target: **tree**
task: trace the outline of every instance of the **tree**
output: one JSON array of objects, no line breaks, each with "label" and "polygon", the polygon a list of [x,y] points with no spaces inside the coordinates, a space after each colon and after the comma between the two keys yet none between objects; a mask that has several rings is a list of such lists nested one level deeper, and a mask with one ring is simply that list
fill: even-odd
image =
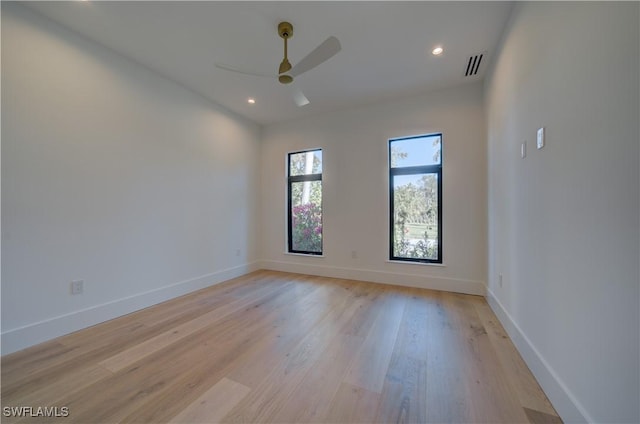
[{"label": "tree", "polygon": [[[422,176],[416,181],[394,187],[394,255],[399,257],[420,258],[424,259],[433,258],[437,255],[437,220],[438,216],[437,181],[435,174],[427,174]],[[409,225],[413,227],[425,227],[420,239],[415,242],[416,237],[409,237]]]},{"label": "tree", "polygon": [[407,158],[408,154],[404,152],[399,148],[397,146],[391,145],[391,149],[390,153],[391,157],[391,167],[395,167],[399,164],[398,163],[399,160]]}]

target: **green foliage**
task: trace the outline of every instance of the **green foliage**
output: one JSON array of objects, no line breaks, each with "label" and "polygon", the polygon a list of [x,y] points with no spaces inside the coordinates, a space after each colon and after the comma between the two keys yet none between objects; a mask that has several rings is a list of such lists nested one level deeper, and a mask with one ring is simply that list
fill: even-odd
[{"label": "green foliage", "polygon": [[437,178],[435,174],[428,174],[422,176],[416,184],[411,183],[394,187],[394,203],[397,222],[403,215],[405,223],[413,223],[426,224],[429,226],[437,226]]},{"label": "green foliage", "polygon": [[[290,165],[289,174],[290,176],[305,175],[316,173],[321,173],[322,171],[321,151],[311,151],[307,152],[303,152],[289,155],[289,167]],[[313,156],[312,164],[311,168],[307,168],[307,157]]]},{"label": "green foliage", "polygon": [[406,228],[402,223],[400,226],[396,225],[396,229],[394,237],[394,256],[403,258],[426,259],[437,259],[438,247],[437,239],[430,239],[427,231],[425,231],[422,238],[413,244],[405,238]]},{"label": "green foliage", "polygon": [[433,158],[432,158],[434,163],[440,163],[441,161],[441,147],[440,138],[435,138],[432,142],[432,146],[437,148],[437,149],[434,153]]},{"label": "green foliage", "polygon": [[[292,206],[301,205],[307,203],[313,203],[318,205],[322,205],[322,186],[320,181],[313,181],[309,182],[297,182],[291,184]],[[308,194],[308,199],[303,199],[305,191],[306,190]]]},{"label": "green foliage", "polygon": [[[416,184],[410,183],[394,187],[394,256],[401,257],[423,259],[436,259],[438,246],[437,222],[438,216],[437,179],[434,174],[422,175]],[[425,230],[419,240],[409,237],[409,227],[419,227],[433,230],[431,231]]]},{"label": "green foliage", "polygon": [[313,203],[309,203],[302,205],[294,206],[292,210],[292,241],[294,250],[313,252],[322,252],[322,213],[320,205]]},{"label": "green foliage", "polygon": [[402,151],[396,145],[395,147],[392,143],[391,148],[391,167],[396,167],[398,164],[399,159],[403,159],[407,158],[408,154],[407,153]]}]

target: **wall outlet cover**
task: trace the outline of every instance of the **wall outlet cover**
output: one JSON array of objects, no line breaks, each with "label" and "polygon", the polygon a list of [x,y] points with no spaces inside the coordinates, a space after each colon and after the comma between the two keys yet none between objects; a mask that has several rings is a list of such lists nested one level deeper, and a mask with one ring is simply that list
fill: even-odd
[{"label": "wall outlet cover", "polygon": [[82,280],[74,280],[76,281],[71,281],[70,286],[70,291],[71,295],[75,295],[82,294],[83,292],[83,285],[84,281]]}]

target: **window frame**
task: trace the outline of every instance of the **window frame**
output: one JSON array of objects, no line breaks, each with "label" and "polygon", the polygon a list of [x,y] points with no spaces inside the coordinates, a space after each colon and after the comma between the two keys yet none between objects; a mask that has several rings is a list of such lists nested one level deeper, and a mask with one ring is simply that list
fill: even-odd
[{"label": "window frame", "polygon": [[[433,264],[443,264],[443,217],[442,188],[443,184],[442,180],[443,160],[443,133],[431,133],[429,134],[393,138],[388,140],[388,160],[389,182],[389,260],[414,263]],[[438,236],[437,240],[438,244],[437,255],[437,259],[400,257],[394,255],[394,220],[395,216],[394,209],[394,189],[393,184],[395,176],[404,175],[418,175],[421,174],[436,174],[437,178],[437,188],[438,192],[437,197],[438,207],[437,218]],[[392,143],[398,141],[430,137],[440,137],[440,163],[436,164],[405,167],[392,167],[391,164],[392,157],[391,150]]]},{"label": "window frame", "polygon": [[[287,175],[287,253],[294,254],[318,256],[322,256],[324,252],[324,229],[323,227],[321,247],[320,252],[297,250],[293,250],[292,201],[292,183],[305,182],[320,181],[322,186],[322,179],[323,173],[301,175],[291,176],[291,156],[302,153],[314,152],[318,151],[323,152],[323,148],[313,148],[304,150],[291,152],[287,153],[287,159],[286,161],[287,167],[286,171]],[[322,203],[320,207],[321,211],[321,223],[323,226],[323,215],[324,193],[322,190]],[[324,166],[324,154],[322,165]]]}]

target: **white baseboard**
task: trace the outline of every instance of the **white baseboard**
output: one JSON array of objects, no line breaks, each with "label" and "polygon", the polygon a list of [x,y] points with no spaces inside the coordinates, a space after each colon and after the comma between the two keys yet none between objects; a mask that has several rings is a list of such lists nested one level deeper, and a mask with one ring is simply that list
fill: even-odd
[{"label": "white baseboard", "polygon": [[122,316],[194,291],[214,285],[227,280],[241,276],[259,269],[258,264],[254,262],[216,272],[149,291],[66,314],[6,331],[1,336],[1,347],[2,355],[11,353],[102,322]]},{"label": "white baseboard", "polygon": [[398,273],[360,269],[295,263],[291,262],[265,260],[260,262],[260,268],[264,269],[329,277],[396,285],[445,291],[485,296],[485,284],[481,281],[435,277],[414,274]]},{"label": "white baseboard", "polygon": [[487,286],[487,301],[507,332],[519,352],[562,419],[566,423],[586,423],[595,422],[553,369],[536,348],[506,310],[491,290]]}]

